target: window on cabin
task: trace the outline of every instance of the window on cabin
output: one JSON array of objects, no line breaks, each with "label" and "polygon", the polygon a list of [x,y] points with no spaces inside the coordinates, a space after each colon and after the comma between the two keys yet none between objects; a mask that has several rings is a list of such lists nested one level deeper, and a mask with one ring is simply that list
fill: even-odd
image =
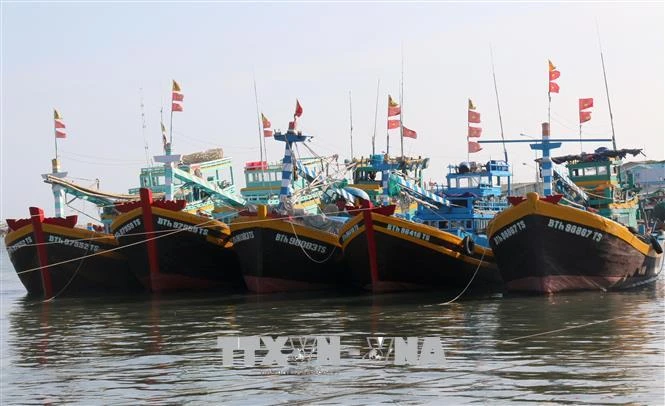
[{"label": "window on cabin", "polygon": [[438,228],[443,230],[448,229],[448,221],[439,221],[438,224]]},{"label": "window on cabin", "polygon": [[576,177],[580,176],[579,175],[579,170],[577,169],[573,169],[571,173],[571,176]]},{"label": "window on cabin", "polygon": [[465,228],[470,229],[472,228],[472,221],[470,220],[466,220]]},{"label": "window on cabin", "polygon": [[603,166],[597,168],[598,172],[598,175],[606,175],[607,173],[607,167]]},{"label": "window on cabin", "polygon": [[588,167],[583,169],[583,175],[586,176],[595,176],[597,173],[597,168],[595,167]]}]

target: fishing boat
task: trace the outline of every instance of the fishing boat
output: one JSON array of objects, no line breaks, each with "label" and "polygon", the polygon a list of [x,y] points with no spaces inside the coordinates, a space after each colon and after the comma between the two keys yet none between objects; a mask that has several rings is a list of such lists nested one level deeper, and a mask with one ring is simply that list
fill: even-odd
[{"label": "fishing boat", "polygon": [[[513,291],[551,293],[573,290],[595,290],[624,289],[652,282],[663,269],[663,238],[641,233],[637,229],[638,200],[634,194],[635,189],[620,172],[621,160],[628,154],[636,154],[642,150],[609,150],[602,148],[593,153],[550,158],[550,150],[559,146],[566,139],[549,139],[549,123],[543,123],[542,142],[533,144],[531,148],[543,150],[543,157],[540,161],[544,182],[544,197],[534,192],[510,198],[511,206],[497,215],[488,226],[488,236],[507,289]],[[568,164],[563,169],[557,164]],[[588,140],[584,141],[610,141],[610,140]]]},{"label": "fishing boat", "polygon": [[30,207],[30,218],[22,219],[7,219],[9,231],[5,238],[5,242],[10,259],[29,296],[49,299],[58,296],[72,296],[105,293],[124,293],[141,291],[142,287],[129,269],[126,258],[118,250],[118,245],[113,236],[99,231],[76,227],[77,216],[57,217],[45,217],[42,208]]},{"label": "fishing boat", "polygon": [[233,246],[238,255],[244,279],[249,290],[258,293],[316,290],[348,286],[347,274],[341,264],[342,254],[337,235],[343,219],[325,215],[320,208],[323,194],[331,186],[326,171],[327,161],[321,158],[303,159],[297,156],[295,145],[308,140],[312,137],[296,130],[296,122],[299,103],[296,112],[287,132],[275,132],[272,136],[275,140],[286,143],[281,167],[262,162],[245,165],[247,187],[241,191],[246,200],[256,204],[256,209],[243,211],[231,224]]},{"label": "fishing boat", "polygon": [[390,174],[400,172],[405,179],[415,179],[421,183],[423,170],[427,169],[429,162],[429,158],[396,156],[392,157],[380,154],[373,154],[366,158],[362,157],[351,160],[348,165],[352,168],[350,187],[364,191],[368,195],[360,197],[370,201],[375,205],[387,206],[395,204],[395,216],[410,218],[416,211],[418,207],[417,202],[403,193],[401,187],[394,178],[391,182]]},{"label": "fishing boat", "polygon": [[65,196],[83,199],[100,207],[103,222],[110,222],[111,210],[115,202],[132,200],[133,196],[109,194],[78,185],[67,179],[67,172],[61,171],[59,158],[54,158],[52,162],[52,172],[43,175],[44,182],[51,185],[55,204],[55,217],[46,217],[42,208],[30,207],[30,218],[22,219],[8,219],[8,232],[5,237],[5,243],[11,261],[29,296],[49,299],[55,296],[68,296],[94,294],[102,292],[123,293],[140,291],[142,288],[137,279],[129,269],[127,259],[118,248],[118,244],[113,235],[109,234],[105,226],[88,224],[85,228],[77,227],[78,215],[65,216],[64,207],[69,204]]},{"label": "fishing boat", "polygon": [[501,206],[498,200],[501,186],[493,186],[481,183],[481,179],[499,174],[505,177],[507,168],[497,163],[490,165],[491,175],[487,172],[456,173],[448,177],[448,182],[477,179],[477,183],[466,188],[459,186],[446,190],[453,198],[451,206],[450,197],[432,192],[394,172],[388,176],[392,183],[404,193],[419,202],[419,209],[410,219],[393,216],[370,209],[370,205],[344,225],[340,233],[340,238],[345,258],[352,270],[354,284],[378,293],[403,290],[442,289],[465,288],[472,280],[476,287],[485,286],[489,288],[501,285],[501,280],[490,249],[482,246],[482,227],[491,215],[489,210],[499,210]]},{"label": "fishing boat", "polygon": [[[243,289],[236,255],[229,240],[231,231],[226,223],[246,202],[237,195],[233,178],[231,157],[224,157],[221,148],[180,156],[167,149],[166,155],[156,156],[154,160],[165,164],[141,169],[140,184],[147,187],[138,188],[141,200],[114,206],[121,214],[114,219],[110,228],[129,261],[130,268],[145,287],[153,292],[181,290],[222,288]],[[164,195],[164,200],[153,200],[153,190]]]}]

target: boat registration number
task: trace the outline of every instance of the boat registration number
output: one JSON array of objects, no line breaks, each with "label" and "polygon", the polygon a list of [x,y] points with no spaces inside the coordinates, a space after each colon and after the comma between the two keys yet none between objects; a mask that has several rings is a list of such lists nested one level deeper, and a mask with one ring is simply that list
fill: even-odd
[{"label": "boat registration number", "polygon": [[33,243],[33,240],[31,236],[28,236],[22,240],[15,243],[10,246],[6,247],[9,254],[13,253],[17,250]]},{"label": "boat registration number", "polygon": [[603,234],[599,232],[574,224],[567,223],[559,220],[553,219],[549,219],[548,227],[555,229],[559,231],[562,231],[585,238],[591,238],[593,241],[598,242],[602,240]]},{"label": "boat registration number", "polygon": [[503,242],[517,234],[526,229],[525,221],[521,220],[509,226],[502,231],[497,235],[493,237],[494,243],[498,246]]},{"label": "boat registration number", "polygon": [[392,231],[415,238],[420,239],[424,241],[430,241],[430,235],[417,231],[415,231],[405,227],[395,226],[397,225],[388,224],[387,227],[388,230]]},{"label": "boat registration number", "polygon": [[304,249],[314,252],[325,254],[327,250],[326,246],[322,245],[303,240],[295,236],[288,236],[283,234],[277,233],[275,237],[276,241],[287,244],[301,247]]}]

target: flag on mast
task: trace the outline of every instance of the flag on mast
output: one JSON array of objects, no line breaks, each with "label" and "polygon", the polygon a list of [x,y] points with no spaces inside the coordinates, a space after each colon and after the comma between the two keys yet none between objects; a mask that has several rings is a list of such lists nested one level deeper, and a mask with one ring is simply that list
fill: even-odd
[{"label": "flag on mast", "polygon": [[271,128],[271,123],[266,116],[262,113],[261,114],[263,133],[264,137],[272,137],[273,135],[273,131]]},{"label": "flag on mast", "polygon": [[172,82],[172,112],[183,112],[183,106],[184,94],[182,93],[180,85],[174,80]]},{"label": "flag on mast", "polygon": [[476,108],[476,107],[470,98],[469,100],[468,98],[468,110],[475,110]]},{"label": "flag on mast", "polygon": [[482,150],[482,148],[478,142],[470,141],[468,141],[468,153],[474,153],[478,152]]},{"label": "flag on mast", "polygon": [[552,60],[548,60],[549,72],[549,82],[548,93],[559,93],[560,88],[558,84],[553,81],[560,77],[560,71],[557,70],[555,66],[551,61]]},{"label": "flag on mast", "polygon": [[67,135],[66,131],[66,127],[61,115],[57,109],[54,109],[54,119],[55,137],[65,139]]},{"label": "flag on mast", "polygon": [[416,139],[417,137],[417,132],[413,130],[406,128],[408,127],[403,126],[402,129],[403,138],[404,137]]},{"label": "flag on mast", "polygon": [[593,107],[593,98],[582,98],[580,99],[579,100],[579,111],[584,110],[588,108]]},{"label": "flag on mast", "polygon": [[296,106],[294,114],[294,119],[297,117],[301,117],[303,113],[303,109],[301,105],[298,100],[297,98],[296,101]]},{"label": "flag on mast", "polygon": [[401,106],[396,102],[392,99],[391,95],[388,95],[388,117],[393,117],[401,114]]},{"label": "flag on mast", "polygon": [[471,99],[468,99],[468,121],[467,125],[468,129],[467,135],[468,149],[468,153],[472,153],[480,151],[482,149],[479,143],[470,140],[470,138],[476,138],[481,136],[482,131],[482,127],[477,127],[471,126],[472,123],[477,124],[481,123],[480,117],[480,113],[475,111],[476,107]]}]

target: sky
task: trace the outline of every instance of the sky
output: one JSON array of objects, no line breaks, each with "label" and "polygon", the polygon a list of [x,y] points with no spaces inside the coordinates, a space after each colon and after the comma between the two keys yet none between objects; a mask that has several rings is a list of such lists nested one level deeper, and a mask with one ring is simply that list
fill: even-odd
[{"label": "sky", "polygon": [[[233,160],[237,183],[244,184],[242,169],[245,162],[259,160],[259,133],[253,80],[257,82],[258,106],[278,130],[287,128],[297,98],[305,109],[298,126],[315,137],[309,146],[319,155],[339,154],[341,160],[350,158],[350,93],[351,97],[354,155],[367,156],[371,151],[378,86],[377,153],[386,151],[387,94],[398,99],[403,74],[403,124],[417,132],[418,139],[404,139],[404,154],[432,158],[424,178],[442,182],[449,166],[466,160],[467,99],[471,97],[481,116],[484,140],[499,139],[501,131],[492,75],[491,48],[506,139],[524,139],[522,135],[540,137],[540,124],[547,120],[547,60],[551,59],[561,73],[559,94],[552,94],[551,113],[552,137],[578,139],[578,98],[594,97],[591,120],[583,125],[583,138],[612,137],[599,48],[600,31],[618,148],[643,148],[647,159],[664,160],[664,11],[662,2],[624,3],[328,3],[300,2],[224,3],[218,2],[182,3],[2,2],[1,8],[0,161],[0,218],[27,217],[29,206],[45,207],[47,215],[54,215],[51,188],[42,182],[41,174],[49,172],[54,155],[53,108],[60,110],[69,135],[57,143],[62,167],[78,183],[88,187],[98,178],[104,191],[122,193],[137,185],[140,168],[147,165],[145,143],[150,156],[161,153],[160,109],[168,128],[171,80],[178,80],[184,95],[184,111],[173,114],[174,153],[190,153],[220,146]],[[507,149],[516,182],[534,179],[534,153],[524,144],[513,144]],[[480,162],[504,157],[501,145],[486,145],[469,159]],[[284,144],[267,139],[268,160],[281,159]],[[557,155],[580,152],[580,143],[572,142],[553,152]],[[398,132],[392,132],[390,154],[400,153]],[[586,143],[586,151],[609,144]]]}]

